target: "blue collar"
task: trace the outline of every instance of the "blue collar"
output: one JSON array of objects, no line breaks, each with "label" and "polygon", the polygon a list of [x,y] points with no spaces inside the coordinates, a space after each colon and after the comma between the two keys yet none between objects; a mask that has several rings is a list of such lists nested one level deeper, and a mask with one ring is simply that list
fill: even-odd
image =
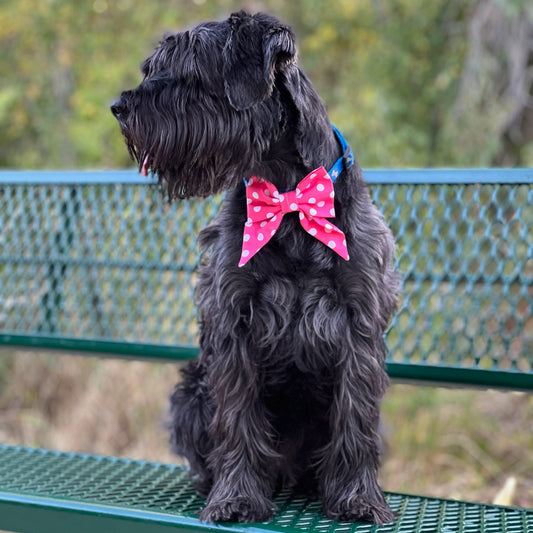
[{"label": "blue collar", "polygon": [[[333,183],[336,179],[341,173],[344,169],[348,168],[353,165],[354,161],[354,157],[353,152],[345,139],[338,129],[332,124],[331,125],[335,133],[337,138],[341,145],[343,153],[341,157],[336,161],[328,172],[328,173]],[[243,180],[246,187],[248,185],[248,181],[245,177]],[[279,191],[282,192],[287,192],[285,191]]]},{"label": "blue collar", "polygon": [[343,136],[337,128],[332,124],[331,125],[342,147],[343,154],[334,164],[328,172],[328,174],[334,183],[336,179],[344,169],[350,167],[352,164],[353,166],[354,158],[353,152]]}]

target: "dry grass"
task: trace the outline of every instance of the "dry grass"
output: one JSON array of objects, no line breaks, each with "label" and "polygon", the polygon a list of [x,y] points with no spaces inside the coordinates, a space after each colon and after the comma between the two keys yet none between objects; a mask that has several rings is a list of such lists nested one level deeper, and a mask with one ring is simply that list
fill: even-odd
[{"label": "dry grass", "polygon": [[518,484],[511,503],[526,507],[533,507],[533,397],[526,394],[506,392],[418,387],[396,385],[391,388],[384,403],[384,419],[388,428],[390,451],[382,472],[384,485],[391,490],[491,503],[510,477],[516,478]]},{"label": "dry grass", "polygon": [[[177,378],[176,368],[172,365],[97,359],[77,356],[4,351],[0,355],[0,442],[100,454],[117,455],[160,462],[180,462],[169,453],[164,425],[167,398]],[[511,503],[533,508],[533,397],[523,394],[488,391],[459,390],[393,385],[388,393],[383,406],[383,416],[390,448],[381,475],[383,485],[387,490],[487,502],[491,502],[510,476],[517,479],[517,487]]]}]

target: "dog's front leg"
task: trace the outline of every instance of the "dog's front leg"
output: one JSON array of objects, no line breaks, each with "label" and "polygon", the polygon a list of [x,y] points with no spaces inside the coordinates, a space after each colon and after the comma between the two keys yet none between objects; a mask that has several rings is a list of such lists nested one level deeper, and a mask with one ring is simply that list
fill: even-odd
[{"label": "dog's front leg", "polygon": [[388,380],[377,355],[382,349],[380,339],[373,348],[371,339],[366,338],[356,341],[357,350],[355,354],[347,349],[345,354],[340,356],[341,363],[338,367],[334,388],[334,395],[330,415],[331,441],[323,450],[319,470],[319,476],[325,513],[331,518],[342,521],[367,521],[378,524],[388,523],[394,520],[394,515],[387,504],[377,482],[377,472],[380,460],[379,413],[381,399]]},{"label": "dog's front leg", "polygon": [[229,353],[221,354],[210,368],[210,379],[215,406],[214,418],[210,430],[214,448],[208,459],[214,482],[205,507],[200,514],[200,520],[208,522],[226,521],[249,522],[259,522],[267,520],[273,515],[274,506],[271,500],[276,471],[275,465],[277,455],[273,449],[272,432],[263,403],[260,396],[258,370],[238,347]]}]

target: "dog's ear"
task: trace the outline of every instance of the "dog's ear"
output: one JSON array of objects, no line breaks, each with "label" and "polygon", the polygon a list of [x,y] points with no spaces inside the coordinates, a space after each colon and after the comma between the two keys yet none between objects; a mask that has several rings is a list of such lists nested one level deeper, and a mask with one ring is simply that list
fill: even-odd
[{"label": "dog's ear", "polygon": [[231,105],[238,110],[244,110],[266,99],[271,93],[274,85],[276,72],[280,71],[296,58],[296,51],[294,34],[290,28],[282,24],[275,18],[261,13],[253,16],[240,11],[229,18],[229,35],[223,51],[223,74],[226,94]]}]

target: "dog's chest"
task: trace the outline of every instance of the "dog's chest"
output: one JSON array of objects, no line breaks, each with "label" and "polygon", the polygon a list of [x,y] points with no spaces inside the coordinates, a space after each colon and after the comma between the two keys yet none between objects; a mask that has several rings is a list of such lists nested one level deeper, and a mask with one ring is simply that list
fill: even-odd
[{"label": "dog's chest", "polygon": [[284,366],[292,364],[302,372],[316,372],[330,367],[334,362],[335,352],[334,347],[342,342],[342,337],[347,335],[346,328],[346,309],[342,302],[342,297],[331,278],[315,274],[298,280],[296,276],[286,277],[273,277],[263,281],[252,302],[250,320],[252,332],[257,332],[257,338],[265,348],[264,352],[268,360],[264,362]]}]

